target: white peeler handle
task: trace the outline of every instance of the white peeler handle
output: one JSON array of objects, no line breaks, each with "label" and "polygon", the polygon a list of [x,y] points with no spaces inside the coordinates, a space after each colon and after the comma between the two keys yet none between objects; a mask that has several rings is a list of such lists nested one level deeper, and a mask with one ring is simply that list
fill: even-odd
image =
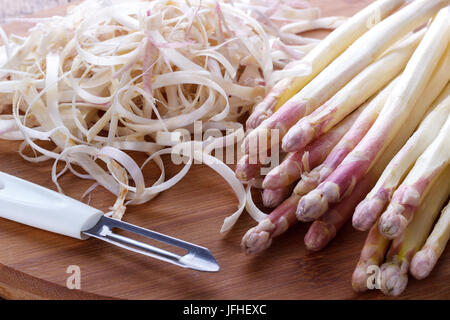
[{"label": "white peeler handle", "polygon": [[86,239],[89,237],[82,233],[94,227],[103,215],[102,212],[83,203],[56,192],[32,183],[4,173],[0,172],[0,217],[45,230],[79,239]]}]

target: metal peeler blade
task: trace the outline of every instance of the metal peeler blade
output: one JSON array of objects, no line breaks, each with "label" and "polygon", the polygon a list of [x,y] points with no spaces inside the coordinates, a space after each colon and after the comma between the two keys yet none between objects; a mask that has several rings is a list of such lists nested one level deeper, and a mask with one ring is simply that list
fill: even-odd
[{"label": "metal peeler blade", "polygon": [[[204,272],[218,272],[220,267],[214,257],[207,248],[202,247],[171,237],[143,228],[127,223],[104,216],[103,216],[93,228],[83,232],[84,234],[132,251],[138,253],[160,260],[174,264],[178,266]],[[182,256],[124,236],[118,234],[113,232],[114,227],[120,229],[144,236],[148,238],[184,249],[188,251],[187,255]]]}]

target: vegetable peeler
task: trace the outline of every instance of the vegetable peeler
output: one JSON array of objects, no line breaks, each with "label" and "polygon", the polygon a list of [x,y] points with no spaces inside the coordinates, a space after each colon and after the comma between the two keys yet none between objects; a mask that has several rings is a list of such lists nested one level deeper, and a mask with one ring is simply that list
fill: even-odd
[{"label": "vegetable peeler", "polygon": [[[217,272],[220,268],[214,257],[208,249],[162,234],[111,218],[105,216],[104,213],[90,206],[59,193],[13,176],[0,172],[0,217],[20,223],[48,231],[83,240],[93,237],[126,249],[138,253],[182,267],[204,272]],[[121,235],[114,232],[114,229],[120,229],[186,250],[186,254],[182,256]]]}]

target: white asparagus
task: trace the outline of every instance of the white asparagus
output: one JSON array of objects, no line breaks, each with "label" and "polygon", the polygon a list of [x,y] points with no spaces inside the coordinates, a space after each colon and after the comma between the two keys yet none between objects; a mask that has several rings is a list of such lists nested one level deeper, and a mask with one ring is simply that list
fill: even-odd
[{"label": "white asparagus", "polygon": [[290,187],[292,186],[287,186],[272,190],[270,189],[264,189],[262,192],[262,197],[263,205],[268,208],[275,208],[279,205],[287,198],[288,198],[291,193],[292,188]]},{"label": "white asparagus", "polygon": [[271,170],[266,176],[263,183],[263,188],[268,189],[276,189],[291,185],[299,179],[304,172],[307,172],[321,164],[330,152],[346,133],[361,113],[365,109],[366,105],[363,105],[348,116],[331,130],[301,150],[293,153],[288,153],[281,163],[281,164]]},{"label": "white asparagus", "polygon": [[[438,134],[450,112],[450,82],[436,100],[431,108],[429,113],[418,128],[392,160],[386,168],[375,186],[362,202],[358,206],[355,211],[353,219],[353,225],[357,230],[365,231],[369,229],[376,221],[397,187],[404,178],[417,159]],[[450,62],[447,67],[443,66],[443,71],[447,70],[447,74],[445,74],[445,79],[432,80],[425,90],[439,90],[443,82],[448,80],[450,72]],[[419,100],[419,104],[423,103]]]},{"label": "white asparagus", "polygon": [[367,106],[352,126],[333,149],[321,165],[308,172],[303,173],[301,178],[294,190],[295,193],[301,196],[316,188],[320,182],[324,181],[341,162],[344,158],[359,142],[373,124],[384,106],[389,95],[399,79],[398,77],[377,94],[374,98],[367,102]]},{"label": "white asparagus", "polygon": [[441,209],[446,203],[450,190],[450,185],[448,182],[450,179],[450,167],[448,167],[436,180],[418,210],[412,222],[409,224],[403,237],[398,238],[394,240],[387,254],[387,262],[380,267],[380,288],[385,294],[397,296],[403,292],[407,285],[408,281],[408,271],[410,263],[414,255],[422,246],[425,242]]},{"label": "white asparagus", "polygon": [[296,33],[300,33],[316,29],[334,29],[339,27],[343,24],[348,21],[348,17],[325,17],[312,20],[307,20],[299,21],[291,23],[285,25],[280,28],[280,32]]},{"label": "white asparagus", "polygon": [[413,217],[415,211],[429,190],[432,183],[450,163],[450,145],[449,141],[450,133],[450,113],[446,122],[434,140],[417,160],[405,179],[394,193],[391,201],[385,212],[381,216],[379,225],[380,231],[385,237],[392,239],[399,237],[404,231],[406,227]]},{"label": "white asparagus", "polygon": [[450,6],[440,11],[426,33],[405,69],[397,85],[389,97],[386,103],[389,107],[383,109],[380,115],[361,141],[332,174],[314,190],[304,196],[299,203],[298,214],[299,219],[316,219],[327,210],[329,203],[336,203],[351,192],[354,187],[371,168],[408,119],[411,113],[425,113],[424,108],[417,103],[434,71],[442,59],[446,59],[446,49],[448,45],[450,30],[449,24]]},{"label": "white asparagus", "polygon": [[424,29],[409,36],[404,40],[395,45],[379,59],[368,66],[357,75],[331,98],[312,113],[298,121],[287,133],[284,137],[282,147],[284,151],[289,152],[295,151],[301,149],[316,138],[322,135],[332,128],[355,109],[387,84],[403,70],[417,46],[422,39],[426,29]]},{"label": "white asparagus", "polygon": [[[450,0],[417,0],[406,7],[390,16],[372,28],[356,41],[301,90],[269,118],[264,121],[246,137],[242,146],[243,152],[254,154],[267,151],[267,149],[278,143],[290,128],[302,117],[309,114],[325,102],[338,91],[357,74],[376,59],[391,46],[407,34],[424,23],[440,9],[446,5],[450,4]],[[249,141],[259,141],[263,139],[268,140],[267,143],[254,145]],[[271,136],[273,129],[277,130],[278,140]],[[444,31],[442,39],[446,38],[448,32]],[[437,44],[443,44],[438,39]],[[429,56],[434,57],[435,53]]]},{"label": "white asparagus", "polygon": [[384,238],[379,232],[377,223],[370,230],[365,241],[363,248],[361,251],[360,257],[352,276],[352,286],[355,291],[359,292],[363,292],[368,290],[368,281],[370,274],[368,273],[370,266],[375,266],[379,267],[383,263],[386,252],[388,249],[391,242],[390,240]]},{"label": "white asparagus", "polygon": [[442,212],[440,217],[433,230],[422,249],[415,254],[410,265],[410,273],[417,279],[424,279],[430,274],[444,250],[450,238],[450,201]]},{"label": "white asparagus", "polygon": [[331,33],[312,50],[303,60],[307,63],[311,64],[312,69],[309,75],[282,80],[276,85],[261,103],[256,106],[252,114],[247,121],[247,129],[254,129],[307,84],[341,53],[345,50],[358,38],[372,27],[368,22],[372,17],[376,16],[382,19],[388,16],[395,10],[405,3],[405,0],[378,0],[368,6],[353,16],[345,23]]}]

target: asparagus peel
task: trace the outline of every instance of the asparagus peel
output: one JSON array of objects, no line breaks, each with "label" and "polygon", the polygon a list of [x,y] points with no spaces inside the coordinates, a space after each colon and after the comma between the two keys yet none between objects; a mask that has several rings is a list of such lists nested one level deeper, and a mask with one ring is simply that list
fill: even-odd
[{"label": "asparagus peel", "polygon": [[[243,153],[257,153],[278,143],[290,128],[299,120],[312,112],[330,98],[362,70],[375,60],[393,44],[411,31],[423,24],[441,8],[449,4],[449,0],[417,0],[377,24],[357,40],[344,52],[331,63],[300,91],[288,101],[269,118],[265,120],[247,136],[242,145]],[[268,142],[261,145],[249,143],[253,141],[259,141],[258,137],[265,137]],[[273,130],[277,131],[277,138],[270,136]],[[446,41],[447,33],[444,29],[442,37]],[[442,45],[440,41],[436,39],[438,43]]]},{"label": "asparagus peel", "polygon": [[450,115],[436,138],[432,143],[418,159],[413,167],[403,182],[394,193],[391,201],[385,212],[381,216],[379,225],[381,233],[386,237],[391,239],[399,237],[404,231],[406,227],[411,220],[415,211],[422,201],[434,179],[450,164],[450,144],[448,140],[450,136]]},{"label": "asparagus peel", "polygon": [[256,106],[252,114],[246,122],[247,129],[253,129],[260,125],[262,121],[266,119],[275,111],[308,83],[332,61],[358,38],[367,31],[370,26],[367,22],[373,16],[379,13],[379,17],[383,19],[404,4],[405,0],[379,0],[370,5],[355,15],[331,33],[312,50],[308,55],[304,57],[304,61],[311,64],[312,70],[311,74],[304,76],[284,79],[277,83],[262,102]]},{"label": "asparagus peel", "polygon": [[284,151],[289,152],[298,150],[302,148],[312,141],[332,128],[350,113],[387,84],[400,73],[407,63],[423,36],[425,29],[413,34],[397,44],[380,58],[363,70],[348,83],[329,100],[309,115],[301,119],[287,132],[282,141],[282,147]]},{"label": "asparagus peel", "polygon": [[353,149],[361,140],[373,124],[378,116],[379,113],[385,104],[388,96],[398,80],[398,77],[387,86],[371,100],[369,101],[367,106],[349,130],[345,134],[339,142],[333,149],[322,164],[310,171],[302,174],[302,178],[298,183],[294,190],[295,193],[299,195],[304,195],[315,188],[332,173],[342,161]]},{"label": "asparagus peel", "polygon": [[297,195],[293,194],[273,211],[270,214],[267,218],[263,220],[256,226],[247,231],[242,240],[241,245],[247,254],[256,254],[268,248],[271,244],[273,238],[283,233],[291,226],[297,223],[297,220],[295,216],[295,212],[299,198]]},{"label": "asparagus peel", "polygon": [[442,212],[440,217],[433,230],[422,249],[415,254],[411,262],[410,271],[413,276],[417,279],[424,279],[430,274],[443,252],[450,237],[450,202]]},{"label": "asparagus peel", "polygon": [[387,255],[388,257],[387,262],[380,267],[380,288],[385,294],[397,296],[403,292],[407,285],[408,281],[408,277],[407,273],[411,261],[416,252],[420,249],[425,242],[433,226],[434,222],[448,198],[450,191],[450,185],[448,182],[450,179],[450,166],[436,179],[431,188],[431,189],[418,209],[414,218],[411,223],[407,227],[403,236],[394,240],[390,249]]},{"label": "asparagus peel", "polygon": [[353,113],[331,130],[302,150],[288,154],[281,164],[270,171],[266,176],[263,183],[263,188],[268,189],[275,189],[291,185],[301,177],[302,173],[307,172],[316,167],[320,164],[353,124],[363,110],[365,108],[361,107]]},{"label": "asparagus peel", "polygon": [[[443,125],[450,110],[450,84],[448,84],[434,103],[429,113],[414,133],[399,152],[392,160],[386,168],[375,186],[367,196],[365,200],[358,205],[353,216],[353,225],[357,230],[365,231],[369,229],[380,215],[397,187],[417,159],[438,134]],[[448,81],[448,74],[450,73],[449,62],[446,66],[442,66],[442,71],[447,70],[447,74],[443,74],[447,79],[440,79],[440,77],[434,77],[425,90],[427,92],[439,90],[442,85]],[[423,103],[419,101],[419,104]]]},{"label": "asparagus peel", "polygon": [[[444,68],[445,64],[441,63],[434,73],[432,78],[418,104],[424,107],[423,113],[414,113],[409,120],[398,133],[396,137],[389,145],[386,150],[377,161],[375,166],[369,172],[364,180],[368,177],[377,180],[380,176],[387,165],[403,146],[419,123],[422,118],[423,114],[437,97],[445,84],[442,84],[444,77],[449,77],[448,66],[449,59],[447,59],[447,67]],[[270,219],[249,230],[243,239],[242,244],[244,248],[248,248],[247,253],[254,253],[259,252],[270,246],[273,238],[273,233],[277,236],[285,232],[288,228],[296,223],[295,214],[296,208],[301,196],[294,194],[273,211]],[[365,266],[372,264],[366,261],[374,261],[368,258],[362,260],[354,274],[354,287],[358,285],[355,284],[360,278],[359,284],[364,283],[367,278]],[[341,211],[341,216],[330,215],[330,218],[339,218],[335,220],[340,224],[345,218],[349,219],[353,210]],[[367,243],[372,243],[380,237],[384,239],[378,231],[378,224],[376,224],[376,231],[370,231]],[[385,251],[390,242],[385,239],[386,241],[379,240],[378,244],[379,252]],[[333,236],[320,241],[328,242],[332,239]],[[355,192],[363,182],[361,182],[354,191]],[[362,257],[369,255],[363,252]],[[384,257],[384,253],[378,254]],[[378,265],[382,262],[381,260],[376,264]]]},{"label": "asparagus peel", "polygon": [[313,20],[306,20],[290,23],[285,25],[280,28],[280,32],[286,32],[295,34],[304,32],[316,29],[334,29],[339,27],[349,20],[345,17],[337,17],[326,17],[320,18]]},{"label": "asparagus peel", "polygon": [[387,102],[387,108],[383,108],[382,112],[368,132],[354,149],[342,162],[334,172],[314,190],[303,197],[299,203],[297,214],[298,218],[306,221],[320,217],[328,209],[328,203],[335,203],[346,197],[373,165],[402,127],[407,122],[411,122],[411,118],[419,115],[417,123],[421,120],[427,108],[416,103],[423,92],[432,74],[439,62],[448,58],[445,52],[448,42],[450,30],[448,25],[450,20],[449,8],[444,8],[439,13],[429,28],[405,69],[398,83],[389,96]]}]

